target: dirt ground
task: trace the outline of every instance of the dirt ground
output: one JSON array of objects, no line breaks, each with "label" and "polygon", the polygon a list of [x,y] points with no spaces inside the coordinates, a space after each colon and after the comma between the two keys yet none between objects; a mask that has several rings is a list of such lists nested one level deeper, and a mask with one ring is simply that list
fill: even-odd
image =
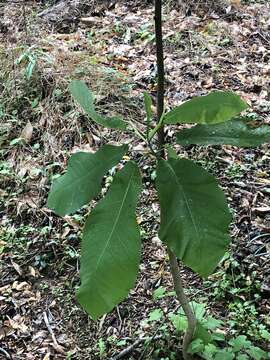
[{"label": "dirt ground", "polygon": [[[113,130],[104,130],[89,121],[71,99],[67,87],[70,79],[84,79],[96,94],[98,110],[105,114],[119,114],[139,125],[144,119],[142,91],[148,91],[155,99],[156,79],[153,14],[153,4],[149,2],[90,2],[66,9],[55,8],[52,1],[8,1],[0,3],[0,145],[0,359],[113,359],[131,344],[135,345],[125,359],[180,359],[180,337],[174,330],[167,316],[178,309],[178,304],[170,293],[173,289],[165,251],[157,236],[159,213],[151,168],[155,159],[146,158],[144,144],[127,136],[123,138]],[[143,171],[144,190],[137,218],[142,229],[143,251],[138,281],[128,298],[112,312],[96,322],[92,321],[76,302],[75,291],[79,284],[79,260],[81,231],[87,210],[82,210],[75,215],[61,218],[53,214],[46,206],[48,192],[55,176],[65,170],[69,156],[76,151],[95,151],[107,141],[114,144],[132,141],[129,156],[137,159]],[[241,149],[230,146],[199,147],[191,146],[184,148],[174,145],[177,152],[183,156],[192,157],[217,177],[228,198],[235,219],[230,229],[232,240],[231,248],[215,273],[204,282],[183,266],[181,272],[190,298],[206,305],[208,313],[223,321],[222,330],[226,335],[244,334],[262,348],[269,351],[269,343],[259,337],[260,327],[270,328],[269,308],[270,282],[270,180],[269,176],[270,146],[264,145],[255,149]],[[251,105],[249,115],[256,122],[270,123],[270,5],[268,1],[201,2],[187,5],[168,1],[164,6],[164,37],[166,76],[166,106],[169,108],[196,95],[206,94],[213,89],[232,89]],[[163,317],[152,321],[149,315],[154,310],[162,311]],[[173,145],[175,128],[166,131],[166,137]],[[166,289],[166,296],[152,296],[161,287]]]}]

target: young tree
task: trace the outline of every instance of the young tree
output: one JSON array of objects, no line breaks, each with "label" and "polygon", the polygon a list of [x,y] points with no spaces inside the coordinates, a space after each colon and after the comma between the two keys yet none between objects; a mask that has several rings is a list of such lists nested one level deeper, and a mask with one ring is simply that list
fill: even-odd
[{"label": "young tree", "polygon": [[[193,359],[189,352],[189,345],[197,332],[201,331],[202,326],[195,317],[184,291],[178,265],[178,259],[202,277],[206,277],[212,273],[228,247],[229,241],[228,229],[231,217],[224,195],[215,178],[192,160],[179,157],[173,149],[166,147],[164,132],[164,126],[172,124],[198,124],[190,128],[182,130],[176,134],[177,142],[182,145],[192,144],[211,145],[257,146],[268,141],[270,134],[270,126],[264,125],[254,128],[245,117],[236,117],[249,106],[237,95],[229,91],[214,91],[205,96],[196,97],[169,111],[164,108],[164,66],[162,32],[162,0],[155,0],[155,27],[158,75],[157,98],[157,117],[155,120],[152,112],[152,101],[149,94],[143,93],[146,113],[145,134],[131,124],[118,117],[106,118],[95,112],[94,97],[84,82],[76,80],[70,83],[71,94],[91,120],[105,127],[125,131],[134,131],[134,136],[139,135],[149,147],[151,156],[156,156],[156,184],[161,210],[159,237],[167,248],[172,276],[177,297],[188,319],[188,328],[184,337],[182,349],[184,360]],[[139,227],[136,221],[135,211],[142,186],[139,166],[133,161],[128,161],[122,169],[118,171],[106,195],[89,214],[83,230],[80,273],[82,282],[76,295],[82,307],[95,319],[110,311],[127,296],[129,290],[134,285],[139,267],[141,243]],[[80,152],[72,155],[69,161],[67,172],[54,182],[48,198],[48,206],[61,216],[73,213],[96,197],[100,192],[103,178],[109,170],[120,162],[123,156],[128,150],[128,145],[124,144],[120,146],[104,145],[95,154]]]}]

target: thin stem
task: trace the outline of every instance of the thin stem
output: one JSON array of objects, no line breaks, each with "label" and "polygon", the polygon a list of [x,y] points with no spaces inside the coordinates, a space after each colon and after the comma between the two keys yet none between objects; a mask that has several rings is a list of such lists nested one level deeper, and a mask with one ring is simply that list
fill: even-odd
[{"label": "thin stem", "polygon": [[[164,110],[164,78],[165,80],[164,71],[164,58],[163,45],[162,22],[162,0],[155,0],[155,29],[156,45],[157,67],[158,76],[157,95],[157,123],[159,124],[163,114]],[[164,127],[160,126],[158,130],[158,145],[160,152],[161,157],[165,157],[164,149],[163,149],[165,137],[164,131]]]},{"label": "thin stem", "polygon": [[178,300],[181,305],[186,316],[188,321],[188,328],[184,336],[183,342],[182,349],[184,360],[192,360],[193,358],[188,352],[188,347],[192,340],[195,332],[196,326],[196,319],[190,305],[189,300],[185,294],[179,268],[178,266],[177,259],[173,253],[168,247],[168,252],[171,272],[174,284],[174,286]]},{"label": "thin stem", "polygon": [[142,140],[145,142],[147,142],[147,139],[141,131],[135,126],[134,126],[132,122],[130,120],[129,124],[132,128],[133,132],[134,133]]},{"label": "thin stem", "polygon": [[163,123],[164,111],[158,122],[156,126],[149,132],[148,138],[149,142],[155,135],[155,134],[159,132],[159,130],[163,127]]},{"label": "thin stem", "polygon": [[[151,135],[157,132],[158,136],[158,143],[159,153],[162,158],[165,158],[165,153],[164,149],[165,139],[163,120],[164,108],[164,79],[165,81],[164,68],[163,39],[162,34],[162,0],[155,0],[155,23],[156,45],[158,75],[157,100],[157,124]],[[188,324],[188,328],[184,337],[182,351],[184,360],[192,360],[193,358],[188,352],[188,347],[192,340],[196,327],[196,319],[190,305],[187,296],[185,295],[176,256],[168,247],[168,251],[171,273],[173,278],[174,286],[179,303],[180,303],[187,318]]]}]

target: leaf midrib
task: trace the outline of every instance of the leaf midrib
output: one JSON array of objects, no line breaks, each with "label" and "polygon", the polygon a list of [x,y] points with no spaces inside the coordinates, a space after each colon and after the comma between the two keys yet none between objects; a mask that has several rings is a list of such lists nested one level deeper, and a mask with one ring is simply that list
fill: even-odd
[{"label": "leaf midrib", "polygon": [[115,230],[121,215],[125,201],[126,201],[127,195],[129,191],[131,184],[135,171],[135,169],[134,169],[131,175],[128,183],[127,188],[124,194],[123,199],[121,203],[120,208],[116,217],[113,227],[106,243],[102,252],[99,257],[95,267],[93,270],[91,275],[89,276],[88,280],[88,282],[90,278],[94,276],[94,275],[97,271],[103,256],[109,245],[111,241],[111,239]]},{"label": "leaf midrib", "polygon": [[[185,193],[184,186],[180,183],[179,182],[178,178],[173,168],[169,162],[167,163],[176,180],[176,182],[178,186],[181,190],[182,191],[185,202],[194,228],[197,235],[198,240],[200,241],[200,238],[198,229],[195,221],[193,217],[191,209],[187,200],[186,194]],[[174,220],[177,215],[176,213],[174,216]]]}]

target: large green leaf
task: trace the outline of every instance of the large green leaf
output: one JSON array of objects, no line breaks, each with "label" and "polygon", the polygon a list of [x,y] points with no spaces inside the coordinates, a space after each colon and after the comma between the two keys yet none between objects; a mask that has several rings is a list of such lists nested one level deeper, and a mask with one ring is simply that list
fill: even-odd
[{"label": "large green leaf", "polygon": [[108,128],[126,130],[126,123],[121,119],[117,117],[108,118],[98,115],[95,110],[93,96],[86,84],[82,81],[78,80],[75,80],[70,83],[69,88],[72,95],[82,108],[89,116],[92,120],[101,125]]},{"label": "large green leaf", "polygon": [[221,123],[229,120],[249,107],[238,95],[228,91],[223,92],[221,91],[214,91],[205,96],[195,97],[192,99],[173,109],[166,114],[164,118],[164,123],[168,124],[185,123],[213,124],[217,123]]},{"label": "large green leaf", "polygon": [[95,153],[79,152],[71,156],[68,165],[67,172],[62,176],[54,181],[48,199],[48,207],[54,210],[59,215],[63,216],[75,212],[82,206],[89,203],[94,197],[96,197],[101,189],[101,184],[103,176],[114,166],[119,162],[128,149],[127,145],[118,146],[108,145],[104,145]]},{"label": "large green leaf", "polygon": [[177,257],[196,272],[205,277],[211,274],[224,254],[229,243],[228,228],[231,218],[224,195],[213,176],[209,174],[202,168],[191,161],[186,159],[177,159],[170,158],[168,161],[160,160],[158,164],[157,173],[157,186],[161,209],[161,222],[159,234],[160,239],[171,248]]},{"label": "large green leaf", "polygon": [[182,145],[188,145],[192,144],[203,145],[229,145],[245,147],[254,147],[270,141],[270,126],[266,125],[262,125],[257,127],[252,126],[252,123],[246,120],[236,119],[225,123],[210,125],[197,125],[189,129],[184,129],[177,134],[177,142]]},{"label": "large green leaf", "polygon": [[134,285],[138,270],[140,255],[140,234],[135,215],[135,210],[141,186],[141,178],[137,165],[129,161],[121,171],[117,173],[113,182],[105,198],[100,201],[96,207],[90,214],[85,226],[83,234],[81,264],[81,285],[78,291],[78,300],[85,310],[95,319],[111,310],[116,305],[126,297],[130,288]]},{"label": "large green leaf", "polygon": [[201,322],[197,321],[196,325],[196,329],[194,334],[193,339],[201,339],[205,345],[206,345],[212,342],[212,338],[209,332],[208,331]]}]

